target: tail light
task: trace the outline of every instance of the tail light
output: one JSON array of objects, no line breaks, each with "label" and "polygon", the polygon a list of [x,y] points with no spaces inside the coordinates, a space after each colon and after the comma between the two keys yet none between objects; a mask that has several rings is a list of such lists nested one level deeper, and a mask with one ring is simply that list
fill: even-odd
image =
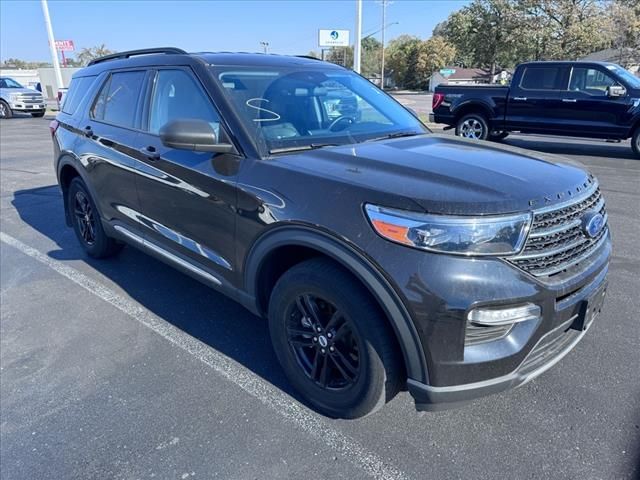
[{"label": "tail light", "polygon": [[49,129],[52,136],[55,134],[59,126],[59,122],[58,121],[54,119],[49,124]]},{"label": "tail light", "polygon": [[433,95],[432,102],[432,110],[434,110],[440,106],[443,102],[445,98],[445,95],[441,93],[436,93]]}]

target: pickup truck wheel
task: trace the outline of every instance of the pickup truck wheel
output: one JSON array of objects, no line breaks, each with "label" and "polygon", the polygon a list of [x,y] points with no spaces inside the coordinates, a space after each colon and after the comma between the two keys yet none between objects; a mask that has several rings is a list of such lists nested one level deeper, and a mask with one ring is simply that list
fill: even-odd
[{"label": "pickup truck wheel", "polygon": [[640,126],[638,127],[637,127],[633,134],[631,144],[633,150],[636,156],[636,157],[640,158]]},{"label": "pickup truck wheel", "polygon": [[269,328],[274,349],[285,373],[293,385],[314,408],[325,415],[342,418],[358,418],[374,412],[395,396],[399,389],[403,371],[400,361],[394,334],[382,312],[367,290],[340,266],[325,258],[314,258],[294,266],[279,279],[273,290],[269,304]]},{"label": "pickup truck wheel", "polygon": [[10,118],[13,116],[13,112],[9,106],[4,100],[0,100],[0,118]]},{"label": "pickup truck wheel", "polygon": [[482,114],[477,113],[473,113],[464,116],[459,120],[456,126],[456,135],[461,137],[479,140],[486,140],[489,136],[489,128],[486,119]]},{"label": "pickup truck wheel", "polygon": [[80,178],[74,178],[71,182],[68,191],[68,209],[69,207],[73,227],[79,242],[88,255],[94,258],[106,258],[114,255],[120,251],[124,245],[107,235],[104,230],[97,210],[95,204],[84,183]]},{"label": "pickup truck wheel", "polygon": [[499,141],[504,139],[508,137],[509,133],[510,132],[500,131],[492,131],[489,136],[489,140],[492,141]]}]

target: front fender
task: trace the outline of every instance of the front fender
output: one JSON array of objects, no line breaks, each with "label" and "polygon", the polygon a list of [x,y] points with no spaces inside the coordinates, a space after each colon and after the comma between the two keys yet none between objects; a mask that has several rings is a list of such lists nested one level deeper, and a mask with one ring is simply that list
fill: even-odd
[{"label": "front fender", "polygon": [[394,330],[403,355],[407,372],[409,378],[428,384],[428,375],[424,353],[419,337],[409,313],[389,282],[367,257],[353,247],[326,233],[310,227],[300,226],[284,226],[275,228],[263,234],[254,244],[247,256],[245,264],[245,284],[248,294],[254,298],[258,298],[258,280],[263,261],[276,248],[287,246],[302,246],[314,249],[333,259],[347,269],[365,285],[384,310]]}]

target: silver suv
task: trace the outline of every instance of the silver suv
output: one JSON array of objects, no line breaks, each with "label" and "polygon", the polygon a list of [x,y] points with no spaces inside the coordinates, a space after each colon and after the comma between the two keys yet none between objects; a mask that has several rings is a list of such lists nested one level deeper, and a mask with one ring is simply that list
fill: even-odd
[{"label": "silver suv", "polygon": [[15,111],[29,113],[35,117],[43,117],[46,109],[46,104],[43,95],[38,91],[23,87],[21,84],[9,77],[0,77],[0,118],[8,118],[12,117]]}]

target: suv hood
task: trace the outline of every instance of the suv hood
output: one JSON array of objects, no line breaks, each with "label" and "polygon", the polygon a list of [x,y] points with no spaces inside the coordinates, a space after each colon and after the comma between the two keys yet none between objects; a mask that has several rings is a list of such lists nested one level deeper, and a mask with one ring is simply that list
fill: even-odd
[{"label": "suv hood", "polygon": [[563,202],[585,189],[593,180],[580,164],[564,158],[486,142],[471,141],[448,135],[428,134],[414,137],[328,148],[291,156],[284,156],[277,159],[292,167],[325,177],[331,177],[372,190],[372,198],[362,201],[376,203],[375,191],[400,196],[417,204],[417,209],[435,213],[464,215],[473,214],[496,214],[526,211]]}]

